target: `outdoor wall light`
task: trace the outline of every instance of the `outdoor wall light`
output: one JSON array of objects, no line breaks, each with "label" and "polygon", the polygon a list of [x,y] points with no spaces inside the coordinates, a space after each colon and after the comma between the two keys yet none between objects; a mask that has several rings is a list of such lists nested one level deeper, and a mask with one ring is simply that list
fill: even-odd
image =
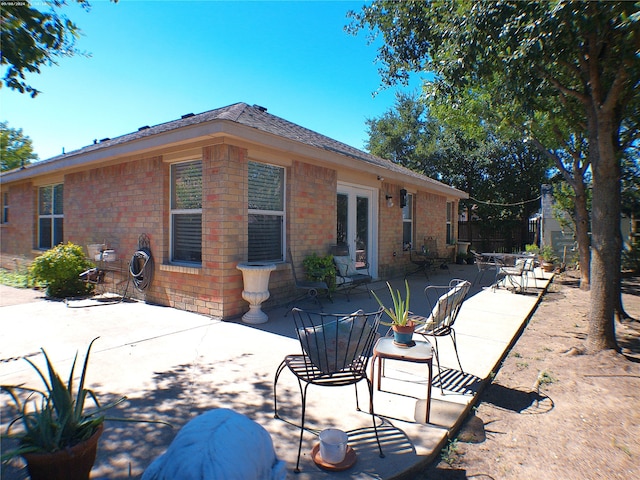
[{"label": "outdoor wall light", "polygon": [[389,207],[393,207],[394,205],[393,201],[393,197],[392,196],[387,194],[385,197],[387,201],[387,206]]}]

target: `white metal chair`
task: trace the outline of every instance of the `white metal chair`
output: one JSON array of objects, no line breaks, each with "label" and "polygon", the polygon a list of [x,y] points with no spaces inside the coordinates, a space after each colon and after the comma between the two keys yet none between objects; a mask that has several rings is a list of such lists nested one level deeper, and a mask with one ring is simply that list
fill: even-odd
[{"label": "white metal chair", "polygon": [[497,275],[497,281],[495,284],[496,287],[501,286],[511,289],[514,293],[517,292],[523,293],[527,291],[528,285],[529,272],[534,271],[534,260],[532,256],[531,258],[518,258],[516,261],[514,266],[503,266],[499,268]]},{"label": "white metal chair", "polygon": [[[414,332],[425,337],[433,337],[434,341],[434,352],[440,378],[442,374],[438,346],[438,337],[450,336],[452,340],[456,357],[462,373],[464,374],[458,353],[454,325],[459,313],[461,307],[466,297],[471,286],[471,283],[465,280],[457,279],[452,279],[447,286],[434,286],[430,285],[425,288],[425,294],[430,311],[428,317],[424,317],[413,315],[410,317],[416,320],[420,326]],[[441,391],[443,392],[442,382],[441,384]]]}]

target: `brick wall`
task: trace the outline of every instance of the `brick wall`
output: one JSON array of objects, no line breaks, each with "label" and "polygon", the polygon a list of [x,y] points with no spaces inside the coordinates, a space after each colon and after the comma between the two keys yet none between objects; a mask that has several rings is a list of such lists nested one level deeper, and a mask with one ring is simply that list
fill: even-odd
[{"label": "brick wall", "polygon": [[9,195],[9,202],[8,223],[0,225],[0,239],[1,251],[4,253],[32,258],[32,249],[37,242],[36,238],[37,232],[35,227],[37,218],[37,191],[31,182],[27,182],[10,187],[3,191],[7,191]]},{"label": "brick wall", "polygon": [[[378,273],[381,278],[389,278],[400,275],[405,269],[409,259],[404,258],[402,242],[403,232],[402,210],[399,205],[400,191],[401,187],[395,184],[383,183],[379,192],[379,227],[378,234],[379,264]],[[393,197],[394,207],[387,207],[386,195],[390,195]]]},{"label": "brick wall", "polygon": [[[248,310],[247,302],[242,299],[242,275],[235,265],[247,259],[247,162],[247,150],[226,144],[203,147],[203,247],[201,268],[170,265],[170,165],[158,155],[69,174],[64,177],[64,240],[84,246],[94,243],[104,243],[116,250],[121,260],[113,265],[121,267],[124,281],[127,277],[129,260],[138,247],[139,235],[144,234],[149,237],[155,262],[154,277],[150,289],[137,297],[153,302],[207,315],[229,318],[237,317]],[[292,251],[299,276],[303,278],[302,259],[311,253],[326,254],[336,239],[336,212],[337,170],[295,160],[287,169],[286,198],[286,244]],[[402,211],[398,202],[400,185],[384,183],[379,191],[378,272],[381,278],[402,275],[409,265],[408,255],[402,251]],[[30,182],[9,187],[10,201],[10,222],[0,229],[3,260],[12,256],[31,256],[36,243],[36,216],[37,190]],[[435,194],[419,193],[414,196],[416,212],[414,226],[417,245],[424,236],[436,236],[444,255],[446,234],[446,197]],[[265,306],[285,303],[297,293],[291,288],[293,280],[288,260],[272,272],[269,287],[271,295]],[[395,206],[387,207],[385,194],[393,195]]]},{"label": "brick wall", "polygon": [[[336,208],[337,174],[335,170],[313,165],[295,160],[287,171],[287,188],[286,195],[287,203],[286,244],[292,253],[298,277],[304,279],[302,264],[304,258],[314,252],[320,255],[328,253],[330,245],[335,244],[336,234]],[[291,287],[294,280],[289,263],[278,267],[271,275],[270,287],[271,297],[266,304],[284,303],[297,293]]]}]

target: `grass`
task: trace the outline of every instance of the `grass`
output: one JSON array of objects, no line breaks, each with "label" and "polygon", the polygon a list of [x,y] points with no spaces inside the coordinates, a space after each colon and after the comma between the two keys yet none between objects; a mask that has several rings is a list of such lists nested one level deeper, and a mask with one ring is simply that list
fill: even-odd
[{"label": "grass", "polygon": [[441,459],[450,466],[457,462],[460,456],[457,437],[456,439],[450,440],[449,441],[446,447],[444,447],[441,453]]},{"label": "grass", "polygon": [[0,284],[13,287],[22,288],[29,288],[44,287],[32,278],[27,269],[23,268],[15,270],[8,270],[0,267]]}]

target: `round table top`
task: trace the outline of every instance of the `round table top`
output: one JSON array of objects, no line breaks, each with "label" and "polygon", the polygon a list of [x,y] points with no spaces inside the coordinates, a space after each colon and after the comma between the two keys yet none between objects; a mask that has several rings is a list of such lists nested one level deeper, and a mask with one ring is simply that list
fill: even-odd
[{"label": "round table top", "polygon": [[374,355],[382,357],[409,361],[419,363],[425,363],[431,361],[433,357],[433,348],[429,341],[415,341],[415,345],[410,347],[400,347],[396,345],[392,337],[381,337],[374,346]]}]

